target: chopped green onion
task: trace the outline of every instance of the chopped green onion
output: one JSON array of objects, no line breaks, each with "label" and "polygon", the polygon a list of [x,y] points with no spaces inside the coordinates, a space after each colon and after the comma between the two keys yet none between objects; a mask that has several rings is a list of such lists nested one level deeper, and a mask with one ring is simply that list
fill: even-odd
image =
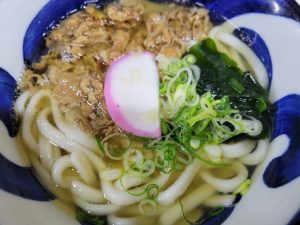
[{"label": "chopped green onion", "polygon": [[183,205],[180,199],[179,202],[182,214],[183,219],[189,224],[191,225],[195,223],[191,221],[186,217],[184,210]]},{"label": "chopped green onion", "polygon": [[131,142],[128,136],[124,134],[115,133],[103,139],[101,143],[102,143],[105,155],[109,157],[110,159],[115,160],[119,160],[123,159],[125,153],[129,148],[131,146]]},{"label": "chopped green onion", "polygon": [[157,202],[153,200],[147,199],[145,199],[141,201],[138,206],[141,214],[143,215],[150,216],[154,216],[157,212]]},{"label": "chopped green onion", "polygon": [[156,149],[155,152],[155,159],[154,161],[157,168],[161,169],[162,172],[167,173],[168,173],[175,167],[176,163],[176,150],[174,149],[167,149],[161,150]]},{"label": "chopped green onion", "polygon": [[177,82],[183,84],[187,82],[188,80],[188,75],[184,70],[180,75],[177,80]]},{"label": "chopped green onion", "polygon": [[[168,63],[161,72],[162,76],[160,87],[160,108],[162,137],[154,141],[148,146],[154,153],[154,165],[164,173],[168,173],[174,169],[181,169],[192,161],[193,158],[197,158],[212,166],[226,166],[221,157],[213,156],[207,154],[201,155],[194,153],[207,144],[220,144],[236,136],[243,134],[247,136],[257,137],[263,130],[263,125],[261,119],[265,116],[261,115],[255,118],[251,116],[251,110],[263,112],[268,109],[269,104],[264,91],[256,82],[254,78],[248,73],[243,73],[237,66],[237,64],[226,55],[218,51],[215,44],[210,38],[192,47],[183,58]],[[257,94],[254,99],[249,90],[253,89]],[[211,58],[206,58],[205,54],[211,55]],[[241,102],[242,108],[235,102]],[[250,95],[251,103],[248,99]]]},{"label": "chopped green onion", "polygon": [[251,184],[251,180],[250,179],[246,179],[232,194],[235,195],[239,194],[243,195],[248,192],[250,184]]},{"label": "chopped green onion", "polygon": [[211,103],[209,97],[211,97],[211,96],[210,92],[206,93],[210,95],[203,97],[200,98],[200,103],[202,110],[209,114],[210,115],[214,116],[215,117],[217,116],[217,112],[214,109],[214,108]]},{"label": "chopped green onion", "polygon": [[123,163],[124,169],[128,172],[134,175],[141,177],[148,177],[154,173],[155,171],[155,162],[149,159],[144,159],[143,155],[141,151],[136,149],[130,149],[124,154]]},{"label": "chopped green onion", "polygon": [[165,134],[166,135],[170,133],[171,131],[169,124],[165,121],[163,120],[161,120],[161,130],[162,134]]},{"label": "chopped green onion", "polygon": [[144,188],[143,187],[134,189],[138,192],[134,193],[133,194],[132,190],[128,190],[125,186],[123,182],[123,179],[124,175],[120,178],[120,182],[121,186],[123,189],[124,190],[131,195],[136,196],[140,196],[144,194],[146,194],[146,198],[149,199],[156,199],[159,193],[159,186],[156,184],[150,184]]},{"label": "chopped green onion", "polygon": [[258,101],[258,106],[259,112],[264,112],[267,108],[267,104],[265,99],[264,96],[259,96],[256,98]]},{"label": "chopped green onion", "polygon": [[104,147],[102,142],[100,138],[98,137],[96,137],[96,141],[99,149],[103,154],[105,154]]},{"label": "chopped green onion", "polygon": [[194,64],[196,61],[196,57],[194,55],[190,54],[189,54],[185,56],[184,57],[183,59],[190,64]]},{"label": "chopped green onion", "polygon": [[146,189],[141,188],[137,188],[133,189],[136,191],[134,193],[133,190],[128,190],[125,186],[123,182],[123,179],[124,175],[120,178],[120,182],[121,186],[123,189],[124,190],[129,194],[133,196],[140,196],[146,193]]},{"label": "chopped green onion", "polygon": [[198,102],[199,96],[196,92],[196,78],[199,79],[200,73],[194,75],[189,63],[183,59],[171,63],[168,67],[167,71],[163,71],[163,75],[162,82],[160,85],[160,91],[161,97],[160,101],[162,110],[163,118],[166,119],[172,119],[177,113],[181,106],[188,105],[196,105]]},{"label": "chopped green onion", "polygon": [[186,164],[186,165],[191,163],[192,161],[192,154],[183,146],[179,144],[177,144],[178,147],[176,153],[177,151],[177,155],[176,157],[178,162],[183,163],[181,164]]},{"label": "chopped green onion", "polygon": [[226,109],[229,105],[229,97],[227,96],[223,96],[220,101],[220,109]]},{"label": "chopped green onion", "polygon": [[245,88],[243,86],[239,81],[234,78],[231,78],[229,81],[229,85],[236,91],[240,94],[244,92]]},{"label": "chopped green onion", "polygon": [[189,126],[191,127],[198,122],[203,120],[206,119],[210,118],[211,116],[206,112],[202,111],[202,112],[198,114],[190,119],[188,121]]},{"label": "chopped green onion", "polygon": [[153,146],[155,157],[154,161],[157,168],[161,169],[162,172],[167,173],[168,173],[173,169],[179,164],[186,164],[184,165],[191,163],[192,159],[192,155],[189,150],[179,143],[174,141],[169,140],[165,140],[157,143]]},{"label": "chopped green onion", "polygon": [[208,213],[212,216],[216,216],[223,212],[225,208],[224,206],[218,206],[214,208]]},{"label": "chopped green onion", "polygon": [[145,190],[147,194],[147,199],[156,199],[159,193],[159,186],[156,184],[151,184],[147,186]]},{"label": "chopped green onion", "polygon": [[168,70],[169,74],[174,74],[175,75],[179,69],[178,65],[176,63],[172,63],[168,66]]},{"label": "chopped green onion", "polygon": [[162,83],[160,83],[159,91],[161,95],[165,95],[167,91],[168,83],[164,82]]}]

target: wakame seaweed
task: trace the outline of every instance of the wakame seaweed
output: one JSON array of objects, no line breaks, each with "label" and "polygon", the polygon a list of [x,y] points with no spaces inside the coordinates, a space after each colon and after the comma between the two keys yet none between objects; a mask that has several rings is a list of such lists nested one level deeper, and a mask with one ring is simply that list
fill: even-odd
[{"label": "wakame seaweed", "polygon": [[86,225],[106,225],[107,223],[107,221],[106,216],[99,216],[90,214],[87,212],[79,208],[77,208],[76,213],[76,220],[81,223],[79,224]]},{"label": "wakame seaweed", "polygon": [[215,98],[221,98],[228,95],[231,108],[238,109],[244,118],[254,117],[262,122],[263,128],[262,132],[254,138],[261,138],[266,136],[269,132],[273,116],[274,107],[267,99],[267,92],[260,85],[249,71],[242,72],[236,62],[224,53],[218,51],[215,42],[209,38],[200,42],[189,48],[185,55],[190,54],[194,55],[197,59],[195,64],[199,66],[201,70],[201,75],[196,88],[198,94],[201,95],[209,91]]}]

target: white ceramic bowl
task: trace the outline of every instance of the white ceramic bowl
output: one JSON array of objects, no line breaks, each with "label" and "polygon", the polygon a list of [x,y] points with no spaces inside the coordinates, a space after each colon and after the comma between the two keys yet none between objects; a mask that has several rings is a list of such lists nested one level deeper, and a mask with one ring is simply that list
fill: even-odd
[{"label": "white ceramic bowl", "polygon": [[[274,126],[267,156],[264,162],[256,168],[252,178],[253,182],[248,193],[234,206],[227,209],[217,217],[202,224],[247,225],[276,225],[295,224],[300,217],[300,76],[300,7],[292,0],[193,0],[189,1],[175,1],[202,5],[211,11],[211,18],[215,24],[221,24],[226,18],[237,27],[242,28],[247,38],[243,40],[251,47],[267,69],[269,79],[261,80],[262,84],[269,88],[270,100],[276,107]],[[42,36],[49,25],[55,23],[68,12],[81,6],[85,0],[0,0],[0,130],[0,225],[23,225],[78,224],[72,212],[67,212],[59,207],[60,203],[40,185],[34,176],[27,158],[23,151],[21,146],[16,145],[15,139],[17,131],[17,127],[11,118],[13,114],[11,107],[14,97],[14,90],[24,67],[24,61],[29,62],[33,60],[38,56],[43,45]],[[104,1],[99,0],[99,5]]]}]

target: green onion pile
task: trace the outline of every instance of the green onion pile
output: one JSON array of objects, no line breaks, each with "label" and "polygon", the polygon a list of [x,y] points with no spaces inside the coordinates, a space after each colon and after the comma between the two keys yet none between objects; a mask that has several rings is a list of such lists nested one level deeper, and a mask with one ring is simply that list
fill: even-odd
[{"label": "green onion pile", "polygon": [[[126,174],[131,174],[138,177],[142,180],[150,177],[158,171],[164,173],[169,173],[175,170],[182,170],[195,159],[199,159],[209,166],[220,167],[229,165],[225,159],[213,160],[205,150],[205,147],[243,138],[259,139],[268,134],[272,112],[272,105],[268,102],[266,92],[260,86],[250,72],[243,72],[238,68],[236,63],[226,55],[218,51],[213,40],[207,39],[190,48],[181,59],[167,57],[160,55],[157,58],[161,76],[160,90],[160,111],[162,136],[157,139],[145,139],[123,134],[114,134],[103,139],[97,138],[98,145],[102,153],[112,160],[119,160],[123,162],[124,173],[120,179],[122,187],[128,194],[146,197],[139,204],[140,211],[147,216],[156,212],[156,198],[161,190],[157,184],[151,184],[141,188],[139,193],[134,193],[123,184],[122,177]],[[233,194],[243,194],[247,191],[250,181],[248,180]],[[136,147],[134,143],[143,141],[143,145]]]}]

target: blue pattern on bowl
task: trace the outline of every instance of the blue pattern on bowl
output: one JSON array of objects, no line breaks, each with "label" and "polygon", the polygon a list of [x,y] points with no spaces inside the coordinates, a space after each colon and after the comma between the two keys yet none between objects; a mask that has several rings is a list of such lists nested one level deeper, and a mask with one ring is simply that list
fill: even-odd
[{"label": "blue pattern on bowl", "polygon": [[16,81],[12,77],[8,72],[1,68],[0,69],[0,94],[1,98],[0,105],[0,120],[4,123],[7,128],[8,132],[11,137],[15,137],[18,131],[18,126],[15,114],[13,110],[13,102],[14,102],[17,85]]},{"label": "blue pattern on bowl", "polygon": [[276,138],[280,135],[285,134],[289,137],[290,142],[288,148],[283,155],[279,157],[272,160],[266,169],[263,175],[264,182],[270,187],[276,188],[286,184],[287,183],[300,176],[300,137],[299,139],[300,131],[299,132],[300,124],[300,113],[299,109],[300,103],[300,95],[294,95],[296,94],[286,96],[275,103],[276,109],[272,139]]},{"label": "blue pattern on bowl", "polygon": [[11,162],[7,159],[0,153],[0,171],[1,169],[0,178],[0,188],[12,194],[25,198],[33,200],[42,201],[49,201],[55,197],[43,187],[36,178],[31,168],[29,167],[22,167],[15,164]]},{"label": "blue pattern on bowl", "polygon": [[231,206],[229,207],[225,207],[223,211],[221,213],[216,216],[211,216],[205,217],[205,214],[203,217],[206,219],[203,219],[195,223],[194,225],[219,225],[223,223],[231,214],[233,211],[235,207],[236,206]]},{"label": "blue pattern on bowl", "polygon": [[299,209],[298,213],[295,215],[287,225],[299,225],[300,221],[300,209]]},{"label": "blue pattern on bowl", "polygon": [[[46,50],[45,41],[44,36],[56,25],[71,14],[79,10],[86,4],[90,2],[96,2],[89,0],[50,0],[40,11],[35,17],[28,28],[25,35],[23,43],[23,52],[24,62],[29,65],[35,62],[39,61],[40,57]],[[98,6],[102,6],[111,0],[104,0],[102,1],[98,1]]]},{"label": "blue pattern on bowl", "polygon": [[[0,188],[8,192],[25,198],[41,201],[45,201],[53,199],[53,195],[46,191],[43,187],[38,181],[35,177],[33,173],[31,168],[22,167],[14,164],[7,159],[0,153]],[[0,105],[0,119],[5,125],[7,129],[10,136],[14,138],[17,134],[18,128],[18,124],[16,121],[16,117],[13,111],[13,103],[15,99],[15,93],[17,86],[17,84],[13,77],[7,72],[4,69],[0,68],[0,94],[1,98]]]},{"label": "blue pattern on bowl", "polygon": [[[296,111],[300,103],[300,96],[296,95],[290,95],[279,100],[276,104],[278,110],[276,114],[274,132],[273,130],[272,139],[282,134],[288,135],[290,139],[290,145],[286,152],[281,156],[273,160],[268,166],[263,176],[265,183],[269,186],[275,188],[285,184],[296,178],[300,175],[300,140],[298,139],[300,126],[300,113]],[[96,1],[78,0],[50,0],[43,9],[39,12],[30,25],[25,35],[23,46],[24,62],[30,64],[38,60],[45,51],[45,46],[44,35],[48,33],[50,29],[62,19],[79,9],[86,3]],[[224,22],[225,18],[231,18],[237,15],[252,12],[258,12],[284,16],[300,21],[300,9],[296,2],[292,0],[276,0],[272,1],[260,0],[192,0],[183,2],[190,5],[196,4],[201,5],[210,10],[210,16],[215,25]],[[25,198],[44,201],[53,199],[53,195],[44,189],[36,179],[31,168],[21,167],[12,163],[0,154],[0,188],[11,193]],[[0,95],[2,99],[0,103],[0,118],[7,128],[11,137],[17,136],[17,126],[13,120],[11,107],[14,100],[15,94],[16,82],[7,72],[0,68]],[[251,47],[265,65],[271,82],[272,64],[268,49],[259,35],[254,31],[244,28],[239,29],[234,32],[239,37],[241,33],[246,34],[254,43]],[[210,218],[200,224],[213,225],[221,224],[233,211],[235,207],[227,207],[222,213],[215,217]],[[289,225],[295,224],[300,219],[300,211],[291,221]],[[110,1],[98,1],[99,6]],[[166,2],[162,1],[158,0],[158,2]]]},{"label": "blue pattern on bowl", "polygon": [[[252,12],[256,12],[283,16],[295,19],[295,20],[300,21],[300,8],[294,0],[275,0],[271,1],[265,0],[230,0],[232,1],[224,0],[216,0],[214,1],[208,1],[212,3],[210,3],[207,8],[212,11],[212,17],[215,23],[219,23],[224,22],[224,17],[228,19],[232,18],[232,17],[246,13]],[[223,6],[226,5],[226,7]],[[222,15],[222,17],[219,16]]]},{"label": "blue pattern on bowl", "polygon": [[[60,21],[81,8],[86,4],[90,2],[97,2],[98,6],[102,6],[113,0],[50,0],[37,15],[29,26],[24,38],[23,47],[23,55],[25,63],[30,65],[30,64],[39,60],[41,54],[45,52],[45,42],[44,37],[51,29],[54,26]],[[183,2],[188,5],[200,5],[210,10],[210,18],[215,25],[224,22],[227,18],[231,18],[237,15],[252,12],[259,12],[290,17],[300,22],[300,9],[295,1],[291,0],[273,0],[275,1],[257,0],[198,0],[178,1],[175,2]],[[174,0],[154,0],[157,2],[174,2]],[[277,12],[273,2],[277,3],[278,7],[280,7],[280,11]]]},{"label": "blue pattern on bowl", "polygon": [[[207,8],[210,12],[209,14],[212,22],[216,25],[221,23],[230,18],[243,14],[253,12],[284,16],[285,17],[292,18],[300,22],[300,10],[299,6],[295,0],[249,0],[175,0],[175,2],[180,3],[187,5],[199,5]],[[174,0],[152,0],[158,2],[174,2]]]}]

